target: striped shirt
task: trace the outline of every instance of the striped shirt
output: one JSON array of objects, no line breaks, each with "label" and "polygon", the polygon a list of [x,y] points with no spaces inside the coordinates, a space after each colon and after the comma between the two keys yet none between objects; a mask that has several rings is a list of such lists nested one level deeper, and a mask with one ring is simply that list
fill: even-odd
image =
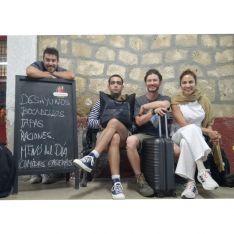
[{"label": "striped shirt", "polygon": [[88,128],[97,129],[101,128],[100,123],[100,100],[98,100],[93,107],[92,107],[88,117]]}]

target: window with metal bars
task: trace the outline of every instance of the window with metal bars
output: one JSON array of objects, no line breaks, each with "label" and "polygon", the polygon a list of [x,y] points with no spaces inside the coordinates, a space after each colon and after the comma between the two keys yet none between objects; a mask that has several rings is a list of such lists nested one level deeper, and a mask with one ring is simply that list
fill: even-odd
[{"label": "window with metal bars", "polygon": [[6,88],[7,68],[7,37],[5,36],[0,36],[0,144],[5,144],[7,143],[6,134]]},{"label": "window with metal bars", "polygon": [[5,36],[0,36],[0,79],[6,79],[7,71],[7,37]]}]

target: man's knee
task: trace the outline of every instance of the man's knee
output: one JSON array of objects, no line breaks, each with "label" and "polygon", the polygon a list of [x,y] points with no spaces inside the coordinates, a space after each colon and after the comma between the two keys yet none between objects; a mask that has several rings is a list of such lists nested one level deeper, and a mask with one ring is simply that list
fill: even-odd
[{"label": "man's knee", "polygon": [[116,133],[117,134],[114,134],[111,141],[111,145],[118,145],[119,147],[120,143],[120,135]]},{"label": "man's knee", "polygon": [[107,127],[112,127],[113,128],[114,127],[115,128],[121,124],[122,126],[122,123],[118,120],[115,118],[112,119],[108,122]]},{"label": "man's knee", "polygon": [[127,150],[130,150],[137,149],[139,142],[138,138],[135,136],[133,135],[128,137],[126,142],[127,148]]}]

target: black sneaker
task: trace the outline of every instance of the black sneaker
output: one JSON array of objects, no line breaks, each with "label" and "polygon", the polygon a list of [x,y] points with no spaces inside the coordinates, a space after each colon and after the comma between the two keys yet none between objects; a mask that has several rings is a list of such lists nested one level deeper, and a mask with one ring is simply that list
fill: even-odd
[{"label": "black sneaker", "polygon": [[142,196],[146,197],[150,197],[154,195],[154,191],[148,184],[145,179],[143,174],[141,172],[141,174],[137,176],[137,179],[138,191]]}]

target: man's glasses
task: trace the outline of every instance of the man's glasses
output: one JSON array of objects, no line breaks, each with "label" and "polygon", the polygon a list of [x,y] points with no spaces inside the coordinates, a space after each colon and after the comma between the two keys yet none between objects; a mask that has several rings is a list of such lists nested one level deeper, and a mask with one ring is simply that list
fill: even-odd
[{"label": "man's glasses", "polygon": [[117,85],[121,85],[124,84],[120,81],[110,81],[110,85],[119,84]]}]

